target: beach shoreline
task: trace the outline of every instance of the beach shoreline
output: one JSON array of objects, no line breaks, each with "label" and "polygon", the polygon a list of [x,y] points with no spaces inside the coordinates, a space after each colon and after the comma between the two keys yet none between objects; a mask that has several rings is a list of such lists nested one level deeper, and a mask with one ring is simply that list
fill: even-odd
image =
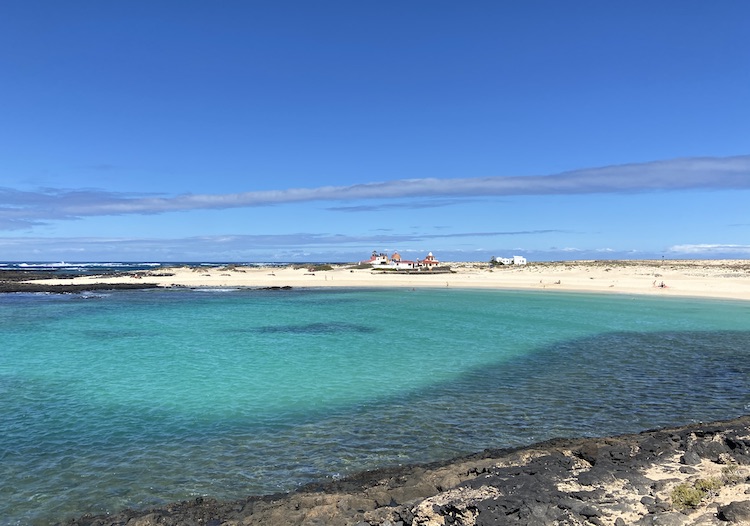
[{"label": "beach shoreline", "polygon": [[347,287],[358,288],[400,287],[409,288],[429,287],[553,291],[650,295],[662,297],[685,297],[750,300],[750,260],[588,260],[584,261],[536,262],[525,265],[492,266],[485,262],[452,262],[442,264],[439,270],[410,272],[388,268],[373,268],[355,264],[263,266],[228,265],[220,267],[163,267],[156,270],[59,278],[36,279],[32,281],[36,286],[56,287],[74,285],[78,288],[89,286],[103,289],[110,284],[114,288],[128,286],[134,287],[295,288]]}]

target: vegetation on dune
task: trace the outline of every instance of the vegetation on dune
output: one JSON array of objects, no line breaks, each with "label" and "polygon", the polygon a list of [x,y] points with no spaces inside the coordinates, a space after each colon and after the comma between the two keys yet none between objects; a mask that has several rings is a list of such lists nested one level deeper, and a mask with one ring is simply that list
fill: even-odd
[{"label": "vegetation on dune", "polygon": [[717,496],[723,486],[741,483],[747,479],[746,471],[737,465],[732,463],[722,468],[721,477],[700,478],[692,482],[681,483],[674,487],[670,495],[672,503],[674,509],[679,510],[693,509],[699,506],[707,499]]},{"label": "vegetation on dune", "polygon": [[671,493],[671,499],[674,508],[680,510],[691,508],[696,508],[701,504],[704,499],[715,496],[724,484],[722,481],[716,478],[709,478],[707,479],[698,479],[692,483],[683,483],[676,486]]},{"label": "vegetation on dune", "polygon": [[327,271],[334,270],[333,266],[329,264],[302,264],[298,265],[295,265],[294,268],[299,270],[300,269],[305,269],[311,272],[322,271]]}]

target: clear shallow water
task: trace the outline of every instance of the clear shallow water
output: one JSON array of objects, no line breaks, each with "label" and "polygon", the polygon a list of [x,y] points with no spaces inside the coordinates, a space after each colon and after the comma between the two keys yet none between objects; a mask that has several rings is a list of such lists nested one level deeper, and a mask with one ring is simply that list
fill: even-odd
[{"label": "clear shallow water", "polygon": [[146,506],[203,495],[227,498],[289,490],[307,482],[386,465],[443,459],[489,447],[517,446],[557,436],[606,435],[666,425],[731,417],[750,412],[750,304],[736,302],[490,291],[400,290],[239,290],[151,290],[82,295],[0,295],[0,505],[0,524],[46,524],[70,516]]}]

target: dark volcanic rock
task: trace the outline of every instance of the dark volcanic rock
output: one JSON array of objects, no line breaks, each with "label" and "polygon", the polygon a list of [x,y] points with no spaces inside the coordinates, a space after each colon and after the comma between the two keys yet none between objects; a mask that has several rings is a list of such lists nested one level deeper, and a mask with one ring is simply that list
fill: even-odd
[{"label": "dark volcanic rock", "polygon": [[691,445],[688,453],[694,453],[703,459],[707,459],[713,462],[718,462],[722,454],[729,453],[730,449],[724,442],[706,441],[700,441]]},{"label": "dark volcanic rock", "polygon": [[[691,467],[696,473],[682,473],[678,458],[693,454],[717,461],[715,473],[730,463],[747,472],[739,460],[747,457],[750,420],[748,416],[729,421],[601,439],[553,440],[517,450],[490,450],[448,462],[373,471],[328,483],[312,484],[290,494],[255,497],[233,502],[199,499],[142,511],[128,510],[109,516],[87,516],[65,522],[68,526],[287,525],[432,526],[515,525],[538,526],[558,524],[572,525],[625,524],[673,526],[719,524],[719,519],[739,524],[750,519],[750,501],[734,502],[726,506],[698,509],[693,515],[671,510],[670,491],[681,479],[698,480],[704,465]],[[647,477],[648,469],[658,469],[661,474],[653,480]],[[743,475],[731,484],[747,484],[747,476]]]},{"label": "dark volcanic rock", "polygon": [[681,458],[681,462],[686,465],[690,466],[700,464],[701,460],[700,456],[694,451],[687,451]]},{"label": "dark volcanic rock", "polygon": [[118,290],[133,290],[140,289],[157,288],[159,285],[152,283],[137,283],[133,284],[125,283],[115,283],[109,284],[103,283],[81,284],[66,284],[52,285],[40,283],[12,282],[0,282],[0,293],[48,293],[65,294],[85,292],[89,291]]},{"label": "dark volcanic rock", "polygon": [[[141,283],[103,283],[73,284],[71,279],[71,283],[51,285],[43,281],[49,279],[60,279],[73,278],[74,274],[68,275],[64,273],[59,273],[39,271],[0,271],[0,293],[58,293],[62,294],[69,293],[78,293],[86,291],[141,289],[156,288],[157,284],[145,282]],[[118,273],[104,273],[102,277],[114,276]]]},{"label": "dark volcanic rock", "polygon": [[738,502],[733,502],[725,506],[720,507],[718,511],[718,517],[722,520],[741,524],[744,523],[750,523],[750,501],[740,501]]}]

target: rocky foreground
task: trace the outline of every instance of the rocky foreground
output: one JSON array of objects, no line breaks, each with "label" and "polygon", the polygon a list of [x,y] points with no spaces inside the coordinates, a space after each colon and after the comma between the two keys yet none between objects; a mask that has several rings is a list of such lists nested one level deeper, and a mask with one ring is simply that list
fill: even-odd
[{"label": "rocky foreground", "polygon": [[750,415],[730,421],[694,425],[608,438],[554,440],[515,450],[492,450],[444,463],[379,470],[323,484],[311,485],[290,494],[256,497],[230,502],[201,498],[144,511],[126,511],[110,516],[86,516],[63,523],[68,526],[237,525],[347,525],[367,526],[508,525],[707,525],[750,524]]}]

